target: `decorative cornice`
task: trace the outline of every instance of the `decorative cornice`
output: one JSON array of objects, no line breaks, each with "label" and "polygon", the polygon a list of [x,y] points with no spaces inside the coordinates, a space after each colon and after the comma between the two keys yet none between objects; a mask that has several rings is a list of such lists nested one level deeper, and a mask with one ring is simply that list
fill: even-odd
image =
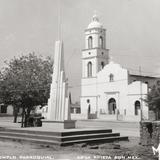
[{"label": "decorative cornice", "polygon": [[86,49],[82,49],[82,51],[93,50],[98,49],[102,50],[109,51],[109,49],[96,47],[94,48]]}]

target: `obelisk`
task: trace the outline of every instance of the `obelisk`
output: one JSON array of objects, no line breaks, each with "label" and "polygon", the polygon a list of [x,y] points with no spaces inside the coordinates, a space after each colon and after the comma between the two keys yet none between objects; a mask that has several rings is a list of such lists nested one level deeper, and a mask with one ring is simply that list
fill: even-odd
[{"label": "obelisk", "polygon": [[47,118],[43,123],[45,125],[52,126],[52,127],[64,129],[69,128],[75,128],[75,121],[72,121],[70,115],[70,108],[68,92],[68,86],[66,82],[64,67],[64,60],[63,45],[62,41],[57,41],[56,40],[55,45],[54,63],[53,70],[52,81],[50,91],[50,97],[48,101],[48,105]]}]

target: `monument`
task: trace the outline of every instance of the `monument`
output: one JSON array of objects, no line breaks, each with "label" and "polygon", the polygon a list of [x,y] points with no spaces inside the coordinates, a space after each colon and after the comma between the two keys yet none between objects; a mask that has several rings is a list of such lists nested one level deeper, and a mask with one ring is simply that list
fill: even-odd
[{"label": "monument", "polygon": [[75,128],[75,121],[72,121],[71,119],[70,110],[70,106],[68,92],[68,85],[66,81],[64,67],[64,60],[63,45],[62,41],[56,41],[55,44],[54,64],[53,70],[52,81],[50,91],[50,97],[48,101],[48,108],[47,115],[47,119],[43,121],[43,126],[49,127],[53,127],[58,129],[62,129]]}]

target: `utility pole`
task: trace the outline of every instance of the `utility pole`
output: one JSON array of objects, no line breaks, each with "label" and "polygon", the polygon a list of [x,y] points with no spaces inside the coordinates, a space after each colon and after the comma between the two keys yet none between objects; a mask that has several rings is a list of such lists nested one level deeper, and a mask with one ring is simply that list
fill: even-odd
[{"label": "utility pole", "polygon": [[[140,80],[140,103],[141,101],[140,108],[140,118],[142,122],[143,119],[143,106],[142,102],[143,104],[142,99],[142,77]],[[139,66],[139,73],[141,77],[142,75],[141,70],[141,66]]]}]

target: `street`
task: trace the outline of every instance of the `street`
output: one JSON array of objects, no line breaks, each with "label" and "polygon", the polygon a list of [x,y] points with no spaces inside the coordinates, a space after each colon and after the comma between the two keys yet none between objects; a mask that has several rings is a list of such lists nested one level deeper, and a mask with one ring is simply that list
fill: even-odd
[{"label": "street", "polygon": [[140,137],[139,127],[139,123],[135,122],[128,122],[116,121],[112,121],[96,120],[80,120],[76,122],[76,126],[81,128],[84,127],[86,128],[87,127],[95,128],[96,127],[112,129],[114,133],[115,132],[119,132],[122,136],[137,137]]}]

